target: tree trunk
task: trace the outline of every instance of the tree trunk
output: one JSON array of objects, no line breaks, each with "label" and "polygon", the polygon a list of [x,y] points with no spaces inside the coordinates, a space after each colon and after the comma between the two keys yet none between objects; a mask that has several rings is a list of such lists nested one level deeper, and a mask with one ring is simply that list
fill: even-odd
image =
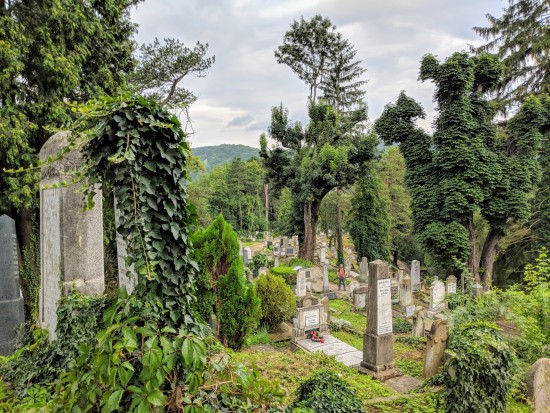
[{"label": "tree trunk", "polygon": [[316,243],[316,229],[319,216],[319,207],[320,203],[315,201],[308,201],[304,206],[304,237],[303,242],[300,243],[300,258],[308,260],[313,262]]},{"label": "tree trunk", "polygon": [[475,228],[472,215],[468,224],[467,228],[469,233],[469,237],[471,246],[471,250],[470,255],[468,261],[468,266],[475,282],[480,283],[481,281],[479,271],[479,254],[476,235]]},{"label": "tree trunk", "polygon": [[268,183],[264,183],[264,187],[265,203],[265,218],[267,223],[269,223],[269,185]]},{"label": "tree trunk", "polygon": [[336,227],[335,234],[336,238],[337,254],[337,263],[340,264],[344,262],[344,250],[343,246],[342,223],[342,212],[340,200],[340,191],[337,187],[337,195],[336,199],[337,213]]},{"label": "tree trunk", "polygon": [[496,259],[497,253],[497,245],[503,234],[501,230],[491,228],[485,240],[481,257],[480,266],[483,269],[482,282],[484,289],[484,291],[488,291],[491,286],[493,276],[494,264]]}]

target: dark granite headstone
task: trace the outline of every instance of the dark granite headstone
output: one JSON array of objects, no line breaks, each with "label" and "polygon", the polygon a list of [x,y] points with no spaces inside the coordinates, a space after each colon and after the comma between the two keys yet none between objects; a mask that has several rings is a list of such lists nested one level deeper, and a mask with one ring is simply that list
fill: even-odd
[{"label": "dark granite headstone", "polygon": [[8,355],[13,352],[16,333],[15,331],[18,326],[24,322],[24,304],[20,289],[18,263],[17,246],[17,241],[14,220],[3,214],[0,218],[0,355]]}]

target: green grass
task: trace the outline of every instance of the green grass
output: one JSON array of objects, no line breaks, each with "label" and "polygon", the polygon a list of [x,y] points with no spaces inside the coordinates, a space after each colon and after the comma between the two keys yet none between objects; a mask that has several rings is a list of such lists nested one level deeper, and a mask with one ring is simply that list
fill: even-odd
[{"label": "green grass", "polygon": [[331,335],[361,351],[363,350],[363,337],[346,331],[334,331],[336,332],[331,332]]},{"label": "green grass", "polygon": [[336,299],[338,300],[332,300],[329,305],[331,309],[332,308],[339,313],[333,315],[334,317],[346,320],[350,322],[353,329],[361,333],[365,332],[366,326],[366,317],[361,314],[355,313],[350,310],[352,305],[349,301],[342,300]]},{"label": "green grass", "polygon": [[247,338],[245,342],[245,347],[254,346],[252,345],[270,344],[271,342],[270,336],[268,331],[267,328],[261,328],[252,335],[248,337]]},{"label": "green grass", "polygon": [[275,382],[279,382],[289,393],[293,397],[300,382],[319,370],[329,370],[333,371],[342,377],[356,393],[361,400],[365,401],[373,398],[391,396],[397,393],[366,375],[360,374],[356,369],[348,367],[337,361],[332,357],[320,352],[316,353],[281,351],[268,351],[246,350],[233,354],[236,360],[249,367],[256,366],[262,375]]},{"label": "green grass", "polygon": [[410,359],[396,359],[395,364],[405,375],[409,375],[415,377],[419,379],[423,379],[423,372],[424,364],[422,361]]}]

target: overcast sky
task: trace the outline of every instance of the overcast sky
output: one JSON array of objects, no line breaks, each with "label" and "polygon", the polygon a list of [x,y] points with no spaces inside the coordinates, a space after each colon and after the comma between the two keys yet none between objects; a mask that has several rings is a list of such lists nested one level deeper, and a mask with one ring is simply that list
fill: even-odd
[{"label": "overcast sky", "polygon": [[292,22],[303,16],[307,20],[317,14],[329,17],[343,35],[355,45],[358,59],[366,70],[364,77],[368,82],[365,87],[371,122],[378,117],[387,103],[394,102],[401,90],[421,102],[430,117],[422,126],[429,128],[434,113],[432,100],[433,84],[417,82],[420,58],[427,53],[432,53],[443,59],[454,52],[467,49],[468,44],[480,44],[480,39],[471,28],[475,26],[486,26],[486,12],[499,16],[507,2],[503,0],[185,0],[147,0],[132,12],[133,20],[139,24],[138,43],[150,43],[156,38],[176,38],[191,47],[198,41],[209,44],[209,52],[217,58],[206,78],[186,78],[183,85],[198,95],[198,100],[189,108],[194,132],[190,139],[193,147],[233,143],[258,147],[259,134],[268,130],[271,107],[283,102],[289,109],[291,119],[307,123],[307,107],[308,87],[285,65],[277,64],[273,54]]}]

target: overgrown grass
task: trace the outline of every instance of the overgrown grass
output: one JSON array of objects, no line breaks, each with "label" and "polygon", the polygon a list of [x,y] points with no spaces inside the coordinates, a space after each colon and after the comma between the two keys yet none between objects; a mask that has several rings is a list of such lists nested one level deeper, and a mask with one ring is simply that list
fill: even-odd
[{"label": "overgrown grass", "polygon": [[274,351],[270,352],[251,350],[246,350],[233,355],[237,360],[246,366],[251,367],[255,365],[261,373],[271,381],[278,381],[289,393],[293,397],[300,382],[318,370],[331,370],[343,378],[363,401],[378,397],[395,396],[395,392],[370,377],[359,373],[356,369],[348,367],[337,361],[332,357],[320,352],[314,353],[308,353],[300,351],[294,353],[289,351]]},{"label": "overgrown grass", "polygon": [[263,327],[247,338],[245,342],[245,347],[249,347],[255,345],[271,344],[271,339],[268,331],[266,327]]}]

